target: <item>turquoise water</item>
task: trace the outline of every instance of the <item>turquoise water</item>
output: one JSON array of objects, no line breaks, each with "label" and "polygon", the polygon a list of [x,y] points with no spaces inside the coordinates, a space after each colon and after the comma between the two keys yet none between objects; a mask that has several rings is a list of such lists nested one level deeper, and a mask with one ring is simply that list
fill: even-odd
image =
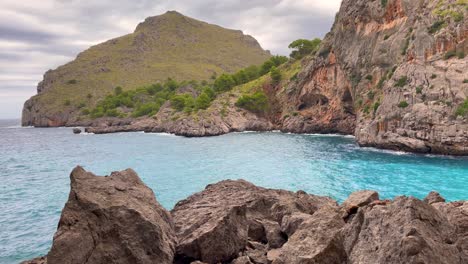
[{"label": "turquoise water", "polygon": [[422,198],[432,190],[436,190],[449,200],[468,199],[468,159],[436,156],[425,156],[358,148],[351,137],[307,135],[293,135],[277,133],[239,133],[209,138],[185,138],[162,134],[131,133],[106,135],[73,135],[70,128],[38,129],[15,127],[16,122],[0,122],[0,263],[13,263],[43,254],[49,250],[62,208],[69,192],[69,173],[75,165],[83,165],[86,169],[101,175],[108,174],[112,171],[133,168],[154,191],[158,199],[167,209],[171,209],[176,202],[192,193],[202,190],[207,184],[226,179],[246,179],[260,186],[293,190],[304,190],[310,193],[330,196],[342,202],[352,191],[363,189],[378,190],[382,198],[392,198],[399,195],[411,195]]}]

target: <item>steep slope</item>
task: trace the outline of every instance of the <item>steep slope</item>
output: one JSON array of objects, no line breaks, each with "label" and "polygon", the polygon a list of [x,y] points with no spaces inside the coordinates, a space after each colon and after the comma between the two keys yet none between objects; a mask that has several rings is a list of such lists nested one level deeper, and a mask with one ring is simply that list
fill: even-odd
[{"label": "steep slope", "polygon": [[467,104],[468,86],[468,58],[464,56],[468,51],[467,37],[468,33],[466,0],[420,0],[356,1],[344,0],[332,30],[326,37],[318,56],[309,62],[299,76],[298,82],[289,84],[284,92],[279,91],[279,98],[282,98],[283,114],[295,109],[301,114],[284,119],[283,131],[302,132],[337,132],[356,135],[359,145],[427,153],[455,154],[464,155],[468,154],[468,121],[462,105]]},{"label": "steep slope", "polygon": [[132,34],[117,38],[95,46],[79,54],[75,60],[54,70],[49,71],[44,75],[44,79],[38,86],[38,94],[25,103],[22,125],[45,126],[60,126],[80,123],[78,116],[81,108],[92,106],[117,86],[121,86],[125,90],[134,89],[140,86],[154,83],[171,78],[178,80],[208,80],[214,73],[232,72],[250,65],[260,64],[271,56],[268,52],[263,50],[255,39],[238,31],[226,29],[189,18],[176,12],[172,11],[160,16],[151,17],[140,23]]}]

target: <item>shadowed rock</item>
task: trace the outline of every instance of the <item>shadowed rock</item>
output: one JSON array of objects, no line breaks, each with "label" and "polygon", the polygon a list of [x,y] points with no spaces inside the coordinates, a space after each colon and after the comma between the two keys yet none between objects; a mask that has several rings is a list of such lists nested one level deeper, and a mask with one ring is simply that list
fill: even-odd
[{"label": "shadowed rock", "polygon": [[177,261],[198,260],[210,263],[223,262],[233,260],[239,252],[245,250],[250,233],[251,239],[270,244],[271,248],[280,247],[285,241],[285,237],[280,229],[280,224],[284,216],[299,212],[311,214],[326,204],[337,204],[329,198],[310,195],[303,192],[294,193],[286,191],[261,188],[243,180],[235,181],[227,180],[207,187],[204,191],[193,195],[177,204],[171,213],[174,219],[177,235],[179,242],[177,249]]},{"label": "shadowed rock", "polygon": [[151,189],[144,185],[135,172],[131,169],[120,172],[115,172],[107,177],[98,177],[91,173],[87,172],[82,167],[76,167],[71,174],[71,189],[69,198],[62,213],[57,232],[54,236],[53,245],[47,257],[48,264],[111,263],[172,263],[176,241],[169,213],[159,205]]}]

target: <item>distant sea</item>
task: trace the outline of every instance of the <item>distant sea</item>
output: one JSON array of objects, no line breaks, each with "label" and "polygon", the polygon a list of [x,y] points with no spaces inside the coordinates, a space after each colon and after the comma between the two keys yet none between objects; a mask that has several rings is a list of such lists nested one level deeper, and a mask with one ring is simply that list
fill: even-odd
[{"label": "distant sea", "polygon": [[468,158],[420,155],[378,150],[370,148],[359,148],[352,137],[329,135],[298,135],[275,133],[235,133],[217,137],[203,138],[186,138],[165,134],[125,133],[102,135],[85,134],[74,135],[70,128],[21,128],[18,120],[0,120],[0,263],[14,263],[48,253],[60,214],[69,194],[69,172],[78,164],[99,175],[106,175],[113,171],[131,168],[137,171],[146,184],[153,189],[160,203],[169,210],[176,202],[193,193],[203,190],[206,185],[225,179],[245,179],[263,187],[280,188],[293,191],[302,190],[310,193],[329,196],[341,202],[353,191],[365,189],[378,190],[382,198],[393,198],[400,195],[408,195],[423,198],[434,189],[451,201],[468,199]]}]

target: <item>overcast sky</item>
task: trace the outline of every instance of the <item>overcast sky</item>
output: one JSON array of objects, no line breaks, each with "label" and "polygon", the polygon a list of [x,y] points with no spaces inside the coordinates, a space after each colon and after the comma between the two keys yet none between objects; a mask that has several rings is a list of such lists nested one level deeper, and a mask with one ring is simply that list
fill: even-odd
[{"label": "overcast sky", "polygon": [[335,15],[339,8],[341,0],[228,0],[23,0],[0,0],[0,118],[20,118],[23,102],[36,93],[36,87],[44,72],[72,60],[81,51],[92,45],[132,32],[138,23],[147,17],[162,14],[169,10],[175,10],[194,18],[228,28],[239,29],[255,37],[265,49],[271,50],[275,54],[289,54],[287,47],[291,41],[301,38],[323,37],[330,29]]}]

